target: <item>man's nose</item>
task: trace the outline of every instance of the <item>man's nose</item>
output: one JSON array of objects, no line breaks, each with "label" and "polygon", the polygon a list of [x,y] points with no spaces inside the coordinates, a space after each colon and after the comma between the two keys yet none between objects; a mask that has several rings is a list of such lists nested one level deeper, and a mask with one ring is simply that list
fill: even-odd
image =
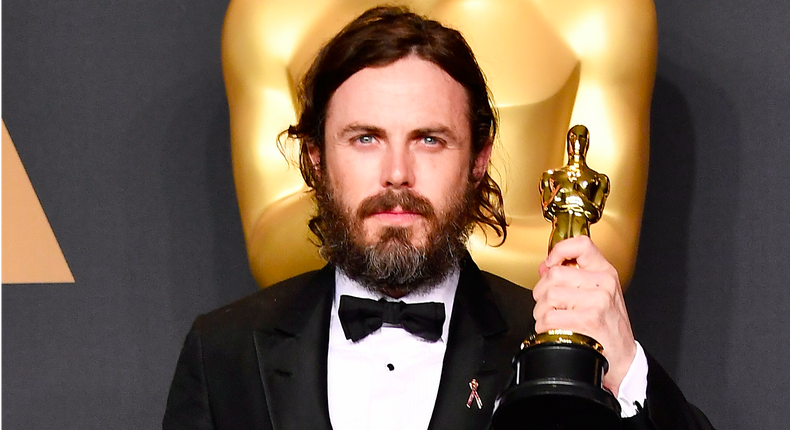
[{"label": "man's nose", "polygon": [[390,145],[387,149],[383,162],[381,182],[384,187],[392,187],[396,188],[407,187],[411,187],[414,183],[413,160],[413,155],[406,145]]}]

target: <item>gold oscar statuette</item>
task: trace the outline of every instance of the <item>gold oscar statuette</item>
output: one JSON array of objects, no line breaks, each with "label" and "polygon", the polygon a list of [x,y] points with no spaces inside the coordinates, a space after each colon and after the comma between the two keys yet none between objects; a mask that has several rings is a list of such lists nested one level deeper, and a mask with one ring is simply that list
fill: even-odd
[{"label": "gold oscar statuette", "polygon": [[[502,395],[493,417],[494,428],[498,430],[524,429],[611,430],[620,428],[620,406],[615,397],[602,387],[603,374],[609,369],[601,344],[589,336],[565,330],[551,330],[544,333],[534,334],[522,343],[522,350],[514,357],[515,377],[513,383]],[[588,167],[585,158],[589,144],[589,131],[584,125],[576,125],[569,130],[567,137],[568,164],[560,168],[546,171],[541,178],[539,189],[541,194],[544,217],[553,224],[549,244],[549,251],[561,240],[581,235],[590,235],[590,226],[601,218],[610,185],[608,177]],[[564,265],[576,265],[576,261],[566,261]]]}]

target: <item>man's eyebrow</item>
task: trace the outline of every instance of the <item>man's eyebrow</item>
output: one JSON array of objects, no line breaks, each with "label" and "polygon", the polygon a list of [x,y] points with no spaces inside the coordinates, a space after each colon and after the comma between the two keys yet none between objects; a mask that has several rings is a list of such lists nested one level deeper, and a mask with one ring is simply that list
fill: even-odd
[{"label": "man's eyebrow", "polygon": [[340,131],[339,135],[342,136],[350,134],[362,133],[375,135],[379,136],[384,134],[384,130],[382,128],[370,125],[355,123],[353,123],[346,126]]},{"label": "man's eyebrow", "polygon": [[431,127],[420,128],[415,130],[409,134],[414,137],[420,136],[433,135],[443,135],[447,136],[451,139],[456,139],[458,138],[456,134],[451,127],[444,126],[435,126]]}]

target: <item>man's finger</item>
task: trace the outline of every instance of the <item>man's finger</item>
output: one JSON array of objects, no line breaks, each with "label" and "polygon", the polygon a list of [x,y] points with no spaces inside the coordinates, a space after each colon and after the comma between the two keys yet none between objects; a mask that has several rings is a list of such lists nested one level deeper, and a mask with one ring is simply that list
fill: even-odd
[{"label": "man's finger", "polygon": [[533,297],[537,303],[544,299],[543,298],[547,291],[560,285],[560,287],[583,282],[583,275],[576,267],[553,266],[555,267],[547,267],[544,271],[540,279],[533,289]]},{"label": "man's finger", "polygon": [[539,273],[539,275],[541,278],[545,276],[548,272],[549,269],[545,261],[543,262],[541,262],[538,269]]},{"label": "man's finger", "polygon": [[543,263],[549,268],[560,265],[569,260],[574,260],[579,268],[594,270],[606,270],[610,265],[589,237],[585,236],[579,236],[564,240],[556,244]]}]

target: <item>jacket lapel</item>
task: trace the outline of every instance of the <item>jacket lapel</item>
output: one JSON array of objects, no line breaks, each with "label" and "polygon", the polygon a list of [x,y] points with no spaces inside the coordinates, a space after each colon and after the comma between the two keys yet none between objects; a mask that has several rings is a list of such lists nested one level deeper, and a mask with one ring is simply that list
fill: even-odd
[{"label": "jacket lapel", "polygon": [[[507,335],[508,325],[502,315],[490,289],[476,265],[467,257],[463,263],[451,321],[450,331],[437,398],[429,429],[434,430],[449,428],[461,430],[486,428],[491,418],[496,397],[505,386],[511,373],[511,362],[514,352]],[[302,429],[331,430],[328,408],[326,377],[327,371],[328,327],[334,290],[334,266],[326,266],[297,295],[292,307],[274,329],[255,332],[255,345],[268,411],[274,430],[298,430]],[[482,409],[474,402],[467,408],[471,379],[478,381],[477,391],[483,405]]]},{"label": "jacket lapel", "polygon": [[[468,257],[463,263],[452,316],[447,349],[445,355],[440,385],[429,429],[434,430],[449,428],[458,429],[477,429],[486,428],[492,416],[494,401],[505,385],[510,374],[510,364],[513,354],[512,349],[505,347],[504,334],[508,331],[508,326],[494,300],[490,289],[475,264]],[[471,393],[470,383],[474,378],[478,383],[477,391],[484,407],[478,408],[475,399],[469,408],[467,402]]]},{"label": "jacket lapel", "polygon": [[328,339],[328,328],[334,289],[334,268],[328,265],[318,273],[295,298],[291,309],[284,313],[284,317],[273,330],[255,332],[255,345],[269,414],[274,430],[296,430],[303,429],[330,430],[326,384]]}]

